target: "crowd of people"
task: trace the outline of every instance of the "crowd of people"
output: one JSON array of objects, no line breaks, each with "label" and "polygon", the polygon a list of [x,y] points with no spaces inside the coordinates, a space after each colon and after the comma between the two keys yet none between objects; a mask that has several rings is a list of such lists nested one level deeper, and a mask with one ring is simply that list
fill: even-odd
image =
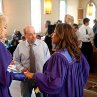
[{"label": "crowd of people", "polygon": [[[7,26],[6,20],[4,16],[0,16],[0,68],[0,97],[11,97],[10,91],[9,88],[12,81],[13,80],[20,80],[21,82],[21,86],[20,84],[21,90],[21,96],[24,97],[31,97],[32,92],[33,88],[36,94],[36,97],[83,97],[83,91],[89,75],[89,72],[92,72],[92,65],[93,47],[96,41],[95,40],[97,29],[96,31],[97,20],[94,21],[95,25],[94,24],[93,29],[89,27],[89,21],[91,21],[87,18],[83,18],[83,23],[81,27],[74,23],[74,19],[72,16],[66,15],[65,19],[65,23],[62,23],[62,21],[58,20],[55,25],[51,25],[51,24],[50,20],[46,21],[46,28],[47,28],[45,40],[41,40],[41,36],[40,35],[36,35],[34,27],[30,25],[25,27],[24,28],[23,37],[20,31],[15,31],[10,42],[10,43],[6,40],[5,44],[2,43],[2,39],[6,37],[5,36],[7,32]],[[7,69],[10,64],[16,66],[17,72],[18,73],[10,72]],[[13,51],[11,47],[15,47]],[[49,37],[50,41],[48,43],[48,39]],[[71,17],[71,20],[67,20],[70,19]],[[48,31],[50,30],[51,32]]]}]

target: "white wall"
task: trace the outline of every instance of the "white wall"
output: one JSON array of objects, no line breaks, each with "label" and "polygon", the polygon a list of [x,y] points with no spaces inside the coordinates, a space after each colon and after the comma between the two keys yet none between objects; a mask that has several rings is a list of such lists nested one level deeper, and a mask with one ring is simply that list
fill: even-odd
[{"label": "white wall", "polygon": [[31,5],[30,0],[3,0],[3,4],[4,8],[2,9],[4,9],[4,13],[7,17],[8,21],[8,30],[9,34],[12,34],[14,30],[14,29],[21,30],[19,31],[24,32],[22,31],[23,29],[26,25],[30,25],[31,23],[30,7],[30,3]]},{"label": "white wall", "polygon": [[[52,22],[52,24],[56,22],[59,18],[59,5],[60,7],[59,3],[60,5],[60,0],[51,0],[53,1],[53,5],[52,14],[48,15],[45,15],[43,11],[44,10],[43,7],[43,0],[42,1],[42,32],[44,32],[45,31],[44,26],[45,21],[47,20],[51,20]],[[74,22],[77,23],[78,23],[78,18],[77,20],[78,16],[78,0],[67,0],[66,2],[67,10],[66,8],[66,13],[72,15],[74,18]]]},{"label": "white wall", "polygon": [[[30,0],[3,0],[4,12],[5,16],[6,15],[8,19],[8,30],[9,34],[12,34],[14,29],[20,30],[22,33],[23,28],[27,25],[30,25],[31,23],[31,4]],[[44,14],[44,0],[40,0],[42,1],[41,7],[42,5],[42,15],[41,13],[42,17],[41,20],[42,32],[45,32],[44,25],[45,21],[47,20],[51,20],[52,24],[56,22],[59,18],[59,1],[61,0],[52,0],[53,4],[52,13],[48,15],[49,14]],[[75,24],[77,21],[77,14],[78,4],[78,0],[67,0],[67,14],[69,14],[73,16],[74,16]]]},{"label": "white wall", "polygon": [[67,14],[69,14],[73,16],[74,18],[74,22],[77,23],[78,23],[78,0],[67,0]]},{"label": "white wall", "polygon": [[52,7],[52,13],[50,14],[44,14],[44,0],[42,0],[42,6],[41,4],[42,10],[42,14],[41,15],[42,19],[41,23],[42,21],[41,27],[42,25],[42,32],[46,32],[45,31],[44,25],[46,20],[50,20],[52,24],[56,22],[59,18],[59,4],[60,4],[59,0],[52,0],[52,4],[53,2]]}]

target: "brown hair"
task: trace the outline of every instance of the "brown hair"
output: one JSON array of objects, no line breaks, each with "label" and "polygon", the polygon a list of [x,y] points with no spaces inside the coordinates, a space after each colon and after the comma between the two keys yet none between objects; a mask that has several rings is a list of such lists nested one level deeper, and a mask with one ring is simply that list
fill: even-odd
[{"label": "brown hair", "polygon": [[74,32],[73,28],[68,24],[58,24],[55,29],[56,34],[59,36],[60,40],[60,41],[57,47],[58,47],[57,50],[60,50],[66,48],[70,54],[72,58],[73,60],[75,56],[76,57],[78,62],[80,62],[80,59],[81,53],[80,49],[78,45],[78,41],[75,33]]}]

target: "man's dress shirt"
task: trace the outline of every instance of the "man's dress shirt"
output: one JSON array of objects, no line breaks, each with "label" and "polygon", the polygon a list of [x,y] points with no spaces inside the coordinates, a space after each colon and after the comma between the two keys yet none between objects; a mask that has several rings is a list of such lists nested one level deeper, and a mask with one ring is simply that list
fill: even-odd
[{"label": "man's dress shirt", "polygon": [[[16,62],[16,68],[20,71],[24,69],[24,68],[28,68],[28,70],[30,70],[30,66],[29,51],[30,50],[29,43],[27,41],[23,41],[20,43],[19,44],[16,49],[14,53],[14,56],[13,57]],[[34,42],[33,47],[33,48],[35,56],[35,64],[36,72],[42,72],[44,63],[47,61],[50,56],[49,50],[45,42],[41,40],[38,40],[38,39]]]}]

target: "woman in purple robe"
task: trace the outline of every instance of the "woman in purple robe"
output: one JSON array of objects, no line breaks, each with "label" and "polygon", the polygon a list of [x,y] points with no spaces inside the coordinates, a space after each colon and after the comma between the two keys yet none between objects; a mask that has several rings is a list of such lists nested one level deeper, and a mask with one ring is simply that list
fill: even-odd
[{"label": "woman in purple robe", "polygon": [[2,39],[5,38],[5,37],[7,33],[7,29],[6,20],[4,16],[0,16],[0,97],[12,97],[10,94],[9,87],[11,83],[12,79],[17,80],[22,80],[26,77],[21,74],[17,73],[8,72],[7,69],[10,64],[12,65],[14,62],[12,61],[12,57],[8,50],[7,50],[2,42]]},{"label": "woman in purple robe", "polygon": [[7,27],[6,20],[4,16],[0,16],[0,97],[11,97],[9,90],[9,87],[12,80],[11,81],[12,77],[12,73],[9,73],[7,70],[8,66],[11,62],[12,60],[12,56],[11,55],[7,50],[2,42],[2,39],[5,38],[5,37],[7,33]]},{"label": "woman in purple robe", "polygon": [[86,59],[83,54],[82,54],[78,45],[78,41],[76,36],[75,38],[75,34],[72,28],[69,24],[58,24],[56,27],[54,32],[52,36],[52,41],[55,45],[56,43],[56,51],[51,57],[44,65],[43,73],[35,73],[25,72],[25,75],[29,78],[31,78],[35,80],[41,92],[45,93],[45,96],[48,97],[83,97],[83,91],[85,84],[86,84],[89,73],[89,65]]}]

